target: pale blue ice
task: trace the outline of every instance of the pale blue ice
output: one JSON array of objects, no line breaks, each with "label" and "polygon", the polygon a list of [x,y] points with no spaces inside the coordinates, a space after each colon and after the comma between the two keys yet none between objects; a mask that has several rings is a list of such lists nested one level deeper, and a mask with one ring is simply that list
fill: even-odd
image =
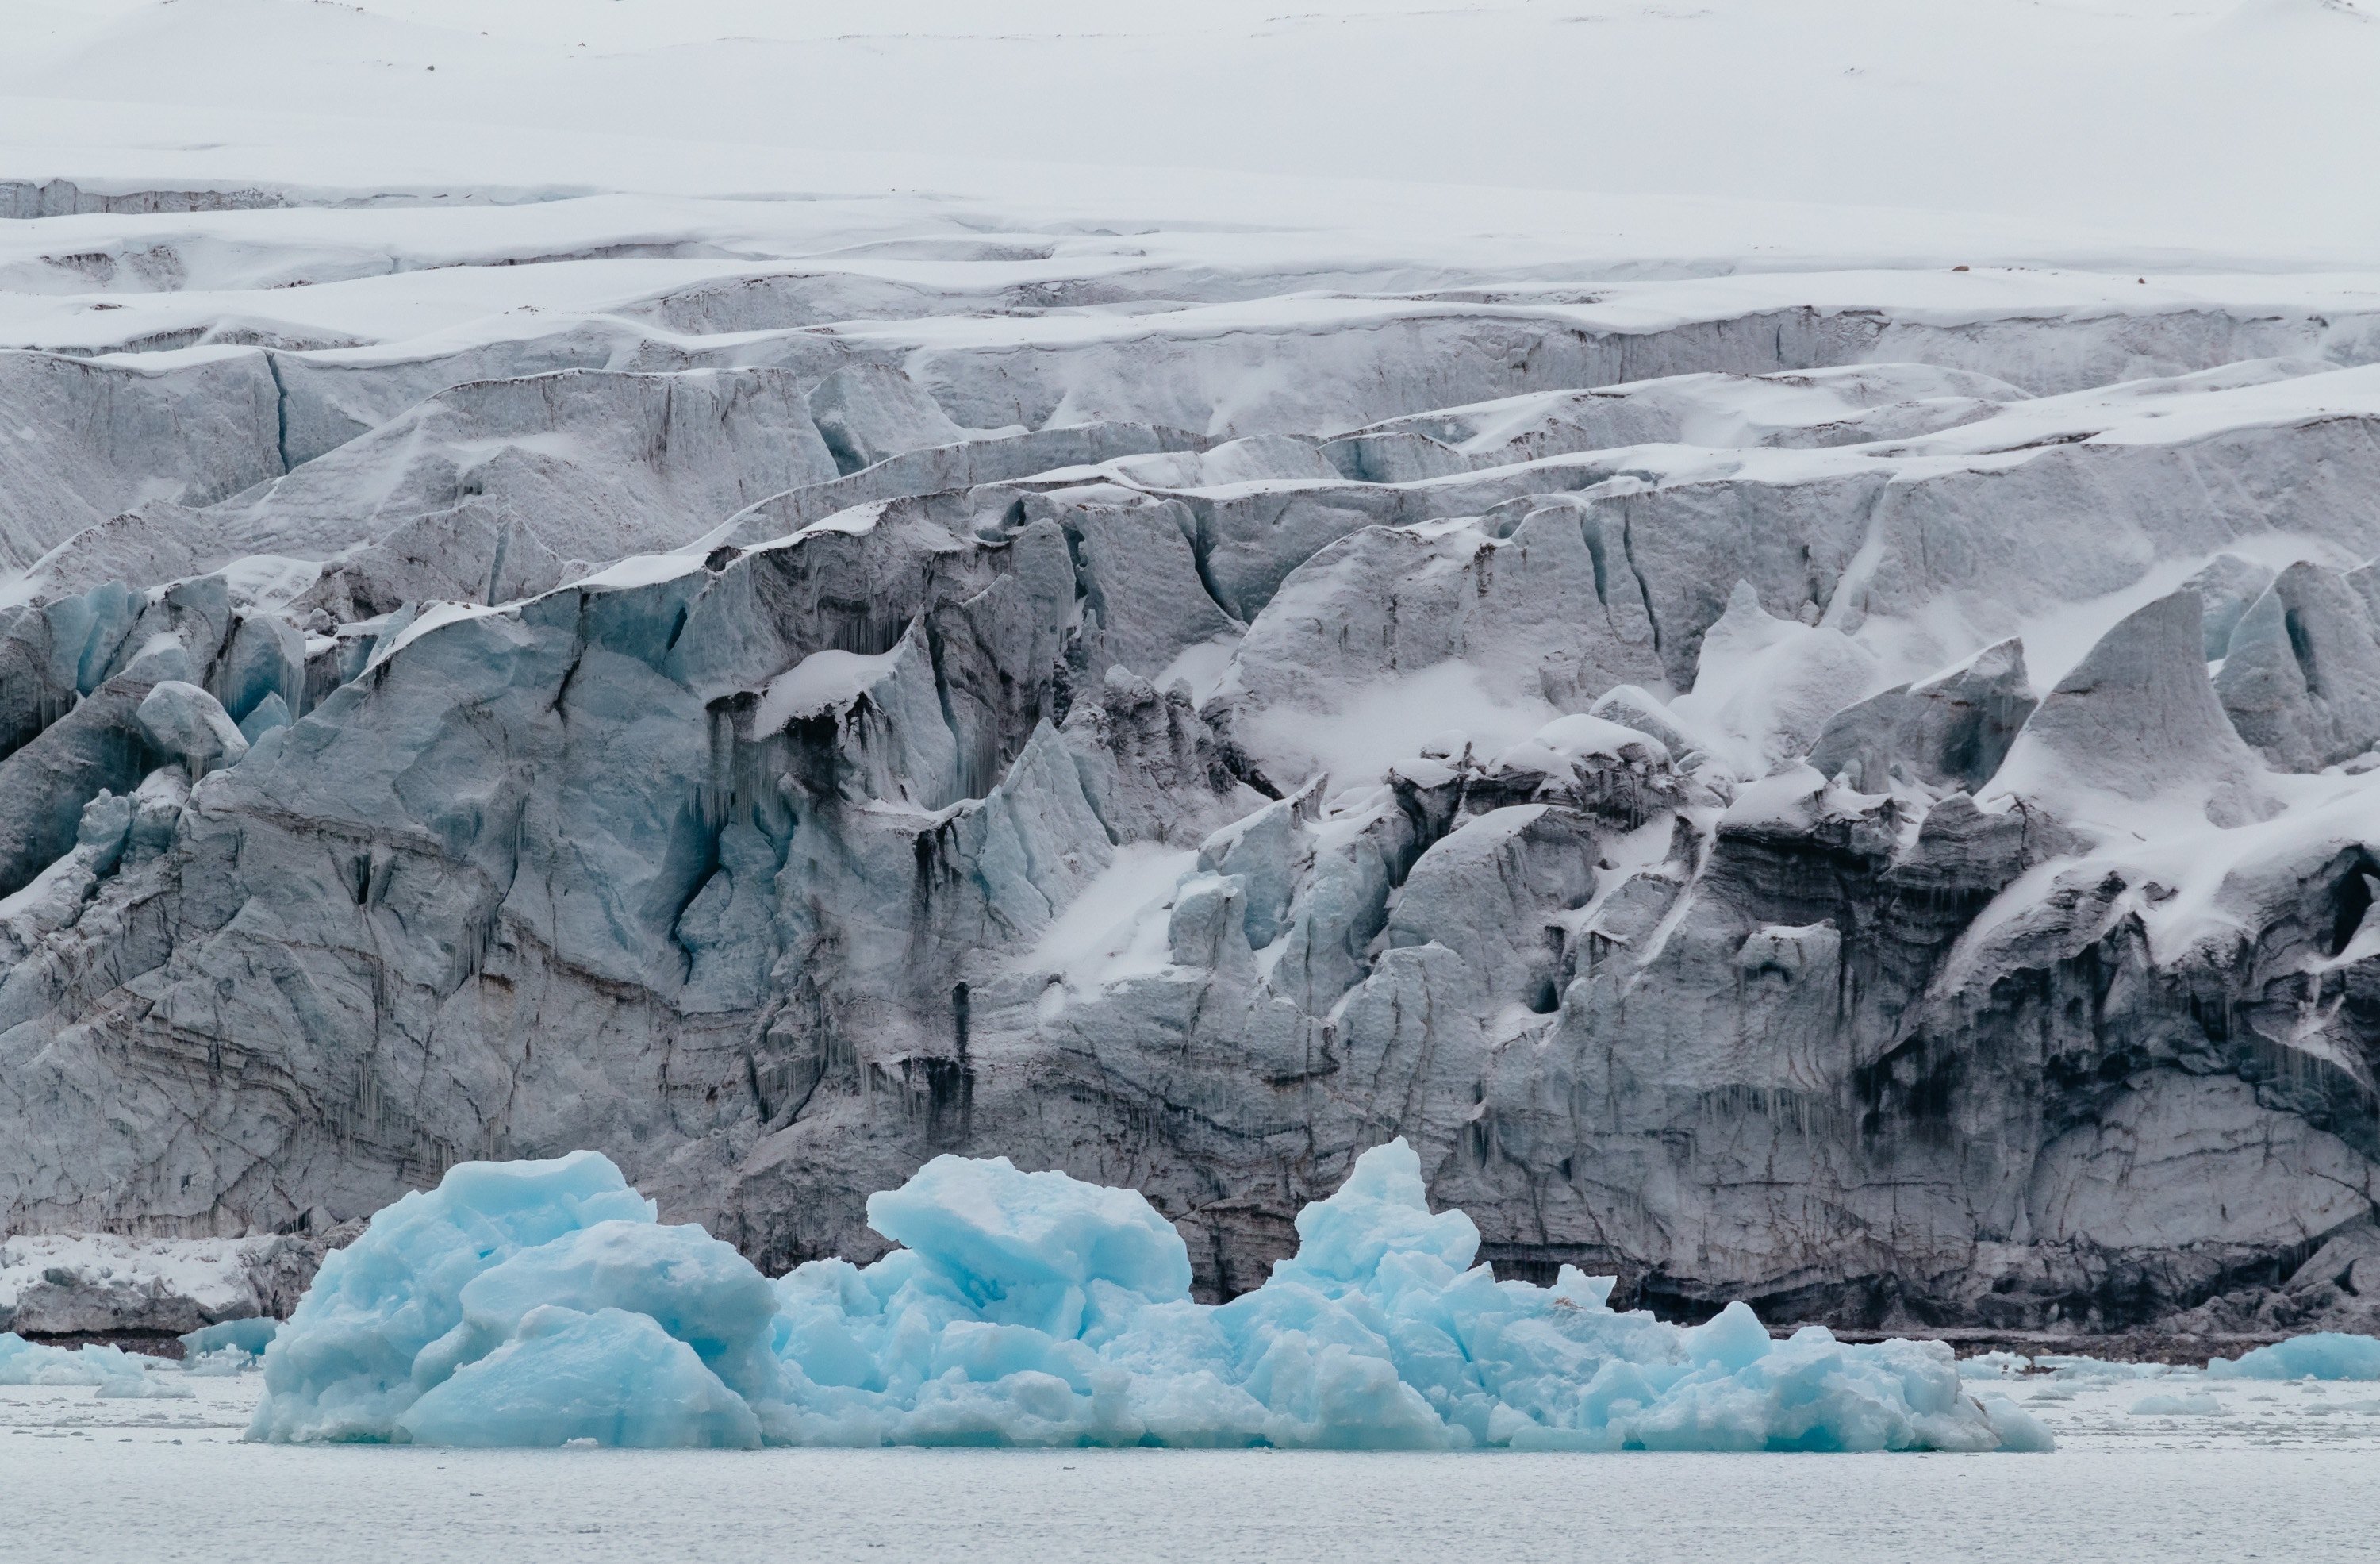
[{"label": "pale blue ice", "polygon": [[95,1387],[102,1399],[173,1399],[191,1397],[191,1389],[175,1380],[154,1376],[150,1370],[152,1360],[133,1356],[111,1345],[89,1344],[72,1350],[30,1342],[12,1332],[0,1332],[0,1386]]},{"label": "pale blue ice", "polygon": [[2287,1380],[2311,1377],[2321,1380],[2380,1380],[2380,1338],[2361,1335],[2325,1332],[2307,1334],[2248,1351],[2237,1360],[2216,1359],[2206,1366],[2209,1377]]},{"label": "pale blue ice", "polygon": [[280,1322],[269,1317],[252,1317],[226,1321],[185,1333],[178,1338],[188,1358],[222,1352],[233,1352],[250,1358],[260,1357],[277,1333]]},{"label": "pale blue ice", "polygon": [[608,1160],[584,1152],[551,1161],[465,1165],[379,1214],[357,1242],[333,1255],[263,1359],[266,1390],[250,1437],[277,1440],[392,1440],[441,1445],[705,1447],[911,1444],[1556,1449],[1889,1450],[2047,1449],[2047,1432],[2007,1399],[1968,1395],[1948,1348],[1932,1343],[1842,1344],[1816,1326],[1776,1341],[1742,1302],[1691,1329],[1608,1307],[1612,1283],[1565,1266],[1553,1288],[1494,1279],[1467,1216],[1427,1209],[1417,1157],[1399,1141],[1365,1154],[1340,1191],[1299,1214],[1299,1248],[1258,1289],[1217,1307],[1194,1302],[1183,1239],[1140,1194],[989,1160],[941,1156],[868,1205],[871,1227],[902,1246],[870,1266],[815,1261],[773,1282],[699,1228],[664,1226]]},{"label": "pale blue ice", "polygon": [[178,1338],[184,1350],[183,1367],[187,1373],[203,1377],[230,1377],[258,1367],[262,1353],[277,1333],[280,1322],[268,1317],[253,1317],[223,1322],[183,1334]]}]

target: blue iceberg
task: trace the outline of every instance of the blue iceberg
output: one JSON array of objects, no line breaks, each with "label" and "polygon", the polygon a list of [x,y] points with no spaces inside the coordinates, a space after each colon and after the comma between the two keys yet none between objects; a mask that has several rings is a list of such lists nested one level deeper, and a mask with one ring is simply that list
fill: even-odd
[{"label": "blue iceberg", "polygon": [[497,1447],[553,1445],[578,1439],[624,1448],[751,1448],[761,1444],[761,1428],[750,1405],[707,1367],[696,1351],[650,1316],[608,1306],[588,1314],[557,1304],[524,1312],[511,1336],[489,1355],[464,1365],[421,1397],[397,1420],[397,1431],[413,1442],[443,1446]]},{"label": "blue iceberg", "polygon": [[2208,1363],[2206,1373],[2211,1378],[2238,1378],[2277,1381],[2307,1378],[2336,1381],[2380,1380],[2380,1338],[2351,1334],[2319,1331],[2249,1350],[2236,1360],[2216,1358]]},{"label": "blue iceberg", "polygon": [[264,1350],[277,1333],[280,1322],[268,1317],[251,1317],[223,1322],[183,1334],[178,1338],[184,1350],[183,1368],[187,1374],[202,1377],[232,1377],[258,1367]]},{"label": "blue iceberg", "polygon": [[1363,1155],[1341,1191],[1299,1214],[1299,1247],[1258,1289],[1219,1306],[1194,1302],[1184,1240],[1141,1194],[990,1160],[941,1156],[868,1205],[870,1226],[902,1246],[871,1265],[814,1261],[772,1282],[699,1228],[665,1226],[606,1158],[585,1151],[552,1161],[465,1165],[381,1213],[355,1243],[333,1255],[263,1359],[266,1390],[250,1437],[463,1445],[732,1448],[764,1444],[1795,1450],[2046,1450],[2042,1424],[2007,1400],[1966,1394],[1950,1350],[1937,1343],[1843,1344],[1817,1326],[1777,1341],[1742,1302],[1690,1329],[1608,1306],[1613,1283],[1565,1266],[1552,1288],[1494,1278],[1467,1216],[1428,1210],[1417,1156],[1397,1141]]},{"label": "blue iceberg", "polygon": [[268,1317],[250,1317],[227,1321],[184,1333],[178,1338],[188,1359],[221,1352],[235,1352],[249,1358],[260,1358],[278,1332],[280,1322]]},{"label": "blue iceberg", "polygon": [[0,1333],[0,1386],[94,1387],[100,1399],[187,1399],[194,1394],[186,1385],[151,1375],[150,1362],[110,1346],[92,1343],[71,1350],[27,1341],[13,1332]]},{"label": "blue iceberg", "polygon": [[[0,1386],[94,1386],[102,1383],[118,1369],[113,1360],[125,1356],[115,1349],[95,1347],[72,1350],[31,1342],[12,1332],[0,1333]],[[137,1374],[138,1370],[127,1364],[120,1372]]]}]

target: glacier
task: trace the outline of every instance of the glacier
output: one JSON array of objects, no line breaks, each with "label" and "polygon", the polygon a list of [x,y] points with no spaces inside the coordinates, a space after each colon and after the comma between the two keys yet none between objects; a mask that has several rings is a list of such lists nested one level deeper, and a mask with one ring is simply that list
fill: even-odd
[{"label": "glacier", "polygon": [[0,1240],[0,1328],[30,1336],[90,1333],[204,1341],[211,1347],[234,1339],[251,1340],[294,1306],[321,1257],[322,1241],[291,1235],[176,1239],[102,1234],[30,1233]]},{"label": "glacier", "polygon": [[1900,1340],[1850,1346],[1815,1326],[1777,1341],[1741,1301],[1688,1329],[1608,1306],[1613,1280],[1565,1268],[1552,1288],[1495,1278],[1467,1216],[1429,1210],[1416,1154],[1400,1140],[1365,1152],[1340,1190],[1298,1214],[1299,1249],[1261,1286],[1221,1306],[1194,1302],[1185,1242],[1138,1192],[947,1154],[868,1204],[874,1229],[901,1246],[868,1265],[814,1260],[771,1282],[731,1247],[690,1225],[664,1225],[608,1159],[588,1151],[541,1162],[467,1163],[379,1214],[356,1241],[328,1256],[305,1299],[263,1352],[264,1394],[249,1437],[267,1441],[391,1441],[461,1447],[597,1445],[712,1448],[762,1445],[1163,1446],[1190,1448],[2034,1451],[2053,1447],[2046,1429],[2010,1400],[1969,1396],[1945,1345]]},{"label": "glacier", "polygon": [[[1400,1138],[1502,1277],[1613,1277],[1612,1305],[1894,1332],[2240,1336],[2380,1332],[2380,208],[2350,200],[2380,144],[2347,103],[2380,70],[2380,34],[2348,0],[2076,8],[1982,0],[1952,16],[1734,0],[1620,14],[1321,0],[1310,16],[1052,0],[1022,44],[937,4],[848,37],[800,7],[513,8],[455,30],[404,1],[184,0],[169,8],[36,6],[8,22],[28,80],[101,98],[0,96],[0,1329],[171,1335],[292,1306],[311,1266],[375,1212],[465,1164],[600,1150],[659,1205],[767,1271],[888,1252],[868,1202],[952,1154],[1135,1189],[1182,1240],[1201,1306],[1259,1289],[1364,1150]],[[1015,48],[1045,53],[1100,130],[1066,164],[1012,103]],[[621,1324],[592,1296],[504,1373],[554,1372]],[[1377,83],[1437,65],[1511,87],[1494,116],[1417,82],[1384,123]],[[2203,104],[2265,104],[2217,134]]]}]

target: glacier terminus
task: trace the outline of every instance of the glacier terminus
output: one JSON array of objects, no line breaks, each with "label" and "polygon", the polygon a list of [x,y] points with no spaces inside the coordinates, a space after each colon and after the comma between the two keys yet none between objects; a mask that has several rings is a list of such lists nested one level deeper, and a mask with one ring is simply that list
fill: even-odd
[{"label": "glacier terminus", "polygon": [[[256,1558],[303,1557],[299,1498],[499,1557],[862,1555],[884,1494],[942,1557],[1054,1526],[1049,1558],[1259,1554],[1304,1513],[1368,1561],[1608,1529],[1611,1547],[1810,1556],[1883,1556],[1910,1515],[1993,1558],[2191,1548],[2326,1558],[2302,1516],[2335,1490],[2342,1538],[2379,1522],[2350,1462],[2379,1440],[2380,1189],[2380,123],[2376,0],[1982,0],[1954,7],[1618,0],[1050,0],[994,14],[956,1],[0,0],[0,1476],[29,1548],[73,1549],[103,1497],[124,1556],[187,1551],[205,1514]],[[756,1520],[735,1470],[783,1473],[809,1509]],[[529,1529],[556,1515],[611,1532],[498,1536],[439,1483]],[[1135,1471],[1184,1473],[1156,1513]],[[1664,1482],[1713,1496],[1681,1521]]]}]

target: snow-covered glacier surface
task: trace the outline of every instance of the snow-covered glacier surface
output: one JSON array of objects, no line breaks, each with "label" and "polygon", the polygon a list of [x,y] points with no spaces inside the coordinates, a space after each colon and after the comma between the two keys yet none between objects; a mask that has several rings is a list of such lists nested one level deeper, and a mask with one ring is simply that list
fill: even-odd
[{"label": "snow-covered glacier surface", "polygon": [[249,1435],[267,1442],[386,1441],[463,1447],[749,1448],[768,1444],[1581,1450],[2049,1450],[2052,1436],[2003,1393],[1977,1399],[1941,1343],[1842,1344],[1815,1326],[1777,1342],[1741,1302],[1693,1329],[1608,1307],[1612,1282],[1566,1269],[1552,1289],[1493,1278],[1469,1217],[1428,1210],[1415,1154],[1396,1141],[1364,1154],[1342,1190],[1299,1213],[1300,1248],[1260,1287],[1220,1307],[1193,1302],[1184,1241],[1140,1194],[989,1160],[938,1156],[903,1187],[869,1200],[870,1224],[903,1246],[869,1266],[817,1260],[771,1283],[731,1247],[691,1226],[665,1226],[606,1158],[587,1151],[547,1162],[465,1164],[381,1213],[357,1241],[334,1254],[262,1359],[266,1391]]},{"label": "snow-covered glacier surface", "polygon": [[[1138,1190],[1182,1241],[1199,1303],[1257,1289],[1365,1151],[1402,1137],[1433,1206],[1467,1213],[1497,1273],[1561,1292],[1563,1267],[1616,1278],[1613,1303],[1864,1328],[2372,1330],[2380,1326],[2380,234],[2366,187],[2380,119],[2341,112],[2380,70],[2380,28],[2354,0],[1908,8],[1717,0],[1694,7],[1057,4],[990,30],[971,6],[547,5],[0,2],[18,74],[0,104],[0,1216],[13,1254],[79,1233],[312,1246],[465,1162],[600,1149],[659,1204],[767,1271],[887,1252],[868,1204],[947,1153]],[[25,1330],[191,1329],[226,1309],[62,1257],[24,1274]],[[505,1360],[559,1365],[613,1321],[600,1307]],[[836,1327],[884,1362],[856,1281]],[[1496,84],[1497,115],[1415,76]],[[820,1380],[820,1418],[876,1388]],[[646,1332],[653,1384],[684,1365]]]}]

